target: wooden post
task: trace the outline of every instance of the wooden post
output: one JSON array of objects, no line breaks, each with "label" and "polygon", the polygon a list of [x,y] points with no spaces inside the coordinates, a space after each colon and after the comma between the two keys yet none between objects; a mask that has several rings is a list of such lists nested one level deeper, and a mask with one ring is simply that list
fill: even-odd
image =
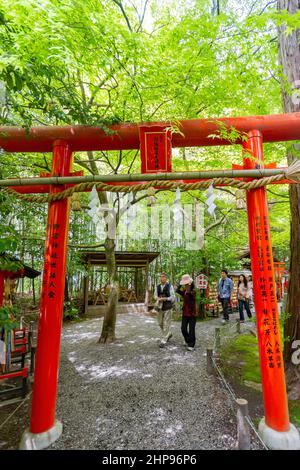
[{"label": "wooden post", "polygon": [[149,268],[149,262],[147,259],[147,263],[145,273],[145,305],[148,306],[149,300],[149,288],[148,284]]},{"label": "wooden post", "polygon": [[88,273],[84,276],[83,281],[83,292],[84,310],[84,315],[87,315],[88,307],[89,286],[89,273]]},{"label": "wooden post", "polygon": [[138,268],[136,267],[135,269],[134,284],[135,295],[137,296],[138,294]]},{"label": "wooden post", "polygon": [[243,399],[236,399],[237,407],[237,425],[238,447],[239,450],[249,450],[251,442],[249,426],[245,418],[248,414],[248,404],[247,400]]},{"label": "wooden post", "polygon": [[32,321],[29,322],[28,337],[28,349],[30,352],[33,344],[33,326],[34,322]]},{"label": "wooden post", "polygon": [[220,329],[221,328],[215,328],[215,345],[217,349],[220,348],[221,344]]},{"label": "wooden post", "polygon": [[31,345],[30,356],[30,375],[33,375],[34,373],[35,364],[35,360],[36,346]]},{"label": "wooden post", "polygon": [[207,373],[211,375],[214,371],[212,358],[213,356],[213,349],[209,348],[211,349],[207,349]]}]

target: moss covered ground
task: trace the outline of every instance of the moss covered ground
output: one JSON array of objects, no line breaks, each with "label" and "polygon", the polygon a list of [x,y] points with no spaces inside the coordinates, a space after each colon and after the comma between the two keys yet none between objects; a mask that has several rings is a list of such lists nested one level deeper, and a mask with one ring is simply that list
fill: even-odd
[{"label": "moss covered ground", "polygon": [[[221,347],[220,356],[223,371],[228,378],[239,386],[252,387],[255,394],[259,390],[261,382],[261,378],[258,348],[258,342],[257,338],[249,334],[241,335],[234,338],[228,343]],[[296,401],[289,401],[290,421],[300,427],[300,400]]]}]

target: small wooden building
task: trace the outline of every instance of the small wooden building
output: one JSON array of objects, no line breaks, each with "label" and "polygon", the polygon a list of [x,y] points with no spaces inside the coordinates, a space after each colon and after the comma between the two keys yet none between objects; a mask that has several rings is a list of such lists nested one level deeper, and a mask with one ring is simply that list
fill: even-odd
[{"label": "small wooden building", "polygon": [[[16,280],[20,278],[26,277],[32,279],[36,278],[42,273],[26,265],[18,259],[10,255],[4,253],[0,253],[0,308],[3,303],[7,305],[12,305],[14,299],[16,287]],[[14,267],[14,271],[10,267],[11,263]]]},{"label": "small wooden building", "polygon": [[[119,301],[118,310],[121,314],[121,306],[138,305],[147,307],[149,299],[149,264],[159,256],[159,252],[115,252],[116,262],[119,281]],[[87,274],[84,279],[83,289],[84,309],[84,314],[89,315],[98,314],[105,310],[105,306],[107,302],[109,294],[108,278],[106,266],[106,256],[104,251],[84,251],[81,255],[87,268]],[[124,311],[128,311],[128,308],[123,308]]]}]

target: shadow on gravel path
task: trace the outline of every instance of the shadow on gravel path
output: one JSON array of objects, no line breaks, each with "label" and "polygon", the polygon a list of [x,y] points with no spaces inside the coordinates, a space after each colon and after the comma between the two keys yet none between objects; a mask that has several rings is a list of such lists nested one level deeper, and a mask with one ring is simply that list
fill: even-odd
[{"label": "shadow on gravel path", "polygon": [[[159,328],[155,318],[133,314],[118,315],[116,331],[118,339],[115,343],[106,345],[97,343],[103,319],[95,319],[67,325],[63,328],[57,410],[57,418],[63,422],[64,429],[61,437],[50,449],[84,449],[123,450],[132,449],[163,450],[234,449],[236,442],[236,426],[228,398],[219,381],[206,373],[206,348],[214,343],[214,327],[220,324],[220,320],[197,323],[196,331],[197,341],[195,351],[189,353],[184,346],[179,322],[173,322],[173,337],[164,349],[159,348],[157,342]],[[23,430],[29,424],[30,403],[29,399],[6,425],[0,439],[0,449],[17,449]]]}]

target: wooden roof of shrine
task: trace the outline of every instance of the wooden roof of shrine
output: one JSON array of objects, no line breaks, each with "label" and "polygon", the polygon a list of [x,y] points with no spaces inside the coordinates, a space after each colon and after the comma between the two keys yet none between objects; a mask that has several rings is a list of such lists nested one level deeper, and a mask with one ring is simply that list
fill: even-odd
[{"label": "wooden roof of shrine", "polygon": [[[24,264],[23,262],[16,258],[1,251],[0,256],[0,271],[4,272],[6,277],[13,278],[11,279],[27,277],[33,279],[40,275],[41,271],[36,270],[33,268]],[[9,267],[12,262],[14,268],[13,270]]]},{"label": "wooden roof of shrine", "polygon": [[[159,256],[160,252],[119,252],[115,252],[116,260],[117,267],[145,267]],[[104,251],[87,251],[81,252],[81,256],[82,256],[86,264],[95,265],[106,266],[106,256]]]}]

